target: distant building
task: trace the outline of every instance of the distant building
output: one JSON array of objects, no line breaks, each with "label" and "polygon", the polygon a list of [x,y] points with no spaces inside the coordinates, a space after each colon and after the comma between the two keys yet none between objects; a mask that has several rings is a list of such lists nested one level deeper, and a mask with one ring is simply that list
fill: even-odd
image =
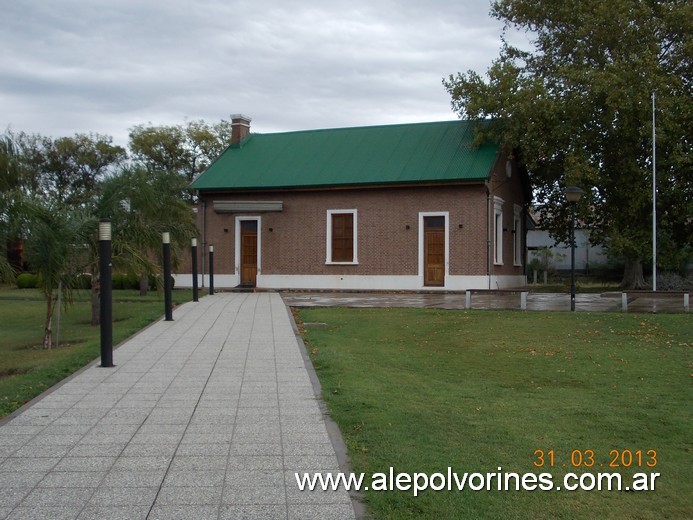
[{"label": "distant building", "polygon": [[[549,235],[548,231],[540,229],[540,223],[536,228],[528,230],[527,235],[528,263],[536,258],[540,258],[540,251],[544,248],[549,248],[551,255],[551,266],[558,271],[569,271],[571,267],[571,250],[568,244],[562,242],[557,244]],[[575,258],[576,271],[589,272],[590,267],[599,264],[605,264],[608,260],[606,252],[602,246],[590,245],[589,240],[590,231],[585,229],[575,229],[575,236],[576,241]],[[527,273],[530,279],[533,273]]]}]

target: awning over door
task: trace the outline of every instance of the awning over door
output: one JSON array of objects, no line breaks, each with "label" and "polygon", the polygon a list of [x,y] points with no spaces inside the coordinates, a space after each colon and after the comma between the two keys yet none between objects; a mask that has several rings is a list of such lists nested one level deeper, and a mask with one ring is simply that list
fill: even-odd
[{"label": "awning over door", "polygon": [[214,211],[218,213],[246,213],[269,212],[281,212],[283,208],[283,201],[213,201]]}]

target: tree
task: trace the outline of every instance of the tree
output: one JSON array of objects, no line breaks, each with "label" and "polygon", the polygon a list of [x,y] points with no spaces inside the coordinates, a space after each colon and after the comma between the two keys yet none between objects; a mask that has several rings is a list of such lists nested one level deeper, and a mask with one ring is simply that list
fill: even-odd
[{"label": "tree", "polygon": [[16,226],[16,219],[13,214],[17,204],[17,200],[21,195],[22,175],[17,148],[9,132],[0,138],[0,280],[12,281],[14,277],[14,270],[8,258],[8,245],[16,236],[14,226]]},{"label": "tree", "polygon": [[85,210],[55,206],[49,206],[37,201],[25,201],[23,213],[26,217],[26,259],[30,267],[39,276],[39,290],[44,297],[46,304],[43,347],[49,350],[52,346],[52,319],[59,293],[66,307],[72,300],[72,293],[87,264],[87,245],[96,228],[96,220]]},{"label": "tree", "polygon": [[[693,63],[693,4],[686,1],[602,0],[495,0],[490,14],[505,22],[504,42],[499,56],[488,69],[486,79],[472,71],[447,78],[443,83],[452,97],[453,108],[464,118],[493,121],[480,127],[478,139],[497,138],[527,167],[537,200],[544,205],[542,220],[557,241],[568,241],[571,210],[563,198],[566,185],[578,185],[587,191],[578,205],[579,217],[591,230],[591,241],[607,246],[610,254],[625,257],[624,287],[643,287],[642,262],[651,258],[652,176],[652,93],[657,93],[657,139],[658,229],[661,237],[660,266],[674,268],[691,253],[693,188],[690,153],[693,130],[693,100],[691,94]],[[521,50],[507,42],[508,29],[522,29],[531,35],[533,51]]]},{"label": "tree", "polygon": [[188,122],[184,125],[161,126],[145,125],[138,125],[130,130],[129,146],[135,160],[143,164],[148,171],[176,172],[185,178],[189,183],[213,161],[220,155],[230,142],[231,128],[230,121],[222,120],[215,124],[208,124],[201,120]]},{"label": "tree", "polygon": [[[99,217],[109,217],[112,222],[113,265],[117,268],[128,273],[139,275],[141,292],[146,293],[148,276],[161,276],[160,255],[162,248],[162,234],[165,230],[171,233],[172,257],[175,266],[180,252],[197,233],[192,207],[178,196],[187,185],[187,181],[175,172],[159,171],[148,172],[142,166],[124,167],[115,175],[103,181],[100,187],[101,192],[95,212]],[[97,244],[93,242],[91,258],[92,286],[92,324],[98,324],[99,314],[99,297]]]},{"label": "tree", "polygon": [[52,138],[21,133],[17,136],[24,167],[32,172],[35,180],[34,194],[51,203],[57,203],[62,205],[81,206],[92,203],[98,182],[109,171],[127,158],[127,154],[124,148],[112,144],[112,137],[98,134],[77,134],[73,137]]}]

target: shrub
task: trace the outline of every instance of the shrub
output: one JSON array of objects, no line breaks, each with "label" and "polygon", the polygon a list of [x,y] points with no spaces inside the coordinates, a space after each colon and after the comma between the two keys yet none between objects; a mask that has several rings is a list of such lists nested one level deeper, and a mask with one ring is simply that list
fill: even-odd
[{"label": "shrub", "polygon": [[126,281],[126,275],[121,273],[113,273],[112,276],[112,289],[115,290],[120,290],[124,289],[125,279]]},{"label": "shrub", "polygon": [[132,274],[128,274],[125,278],[124,285],[125,283],[125,288],[135,290],[139,290],[139,282],[140,278],[139,275]]},{"label": "shrub", "polygon": [[39,279],[38,275],[30,273],[23,273],[18,275],[16,279],[16,284],[19,289],[24,289],[37,288]]},{"label": "shrub", "polygon": [[76,288],[80,290],[87,290],[91,289],[91,283],[92,279],[90,274],[85,273],[78,276],[76,284]]},{"label": "shrub", "polygon": [[[658,273],[657,280],[657,291],[693,291],[693,275],[689,275],[685,277],[680,275],[679,273],[671,272]],[[648,277],[647,282],[648,286],[652,288],[652,277]]]}]

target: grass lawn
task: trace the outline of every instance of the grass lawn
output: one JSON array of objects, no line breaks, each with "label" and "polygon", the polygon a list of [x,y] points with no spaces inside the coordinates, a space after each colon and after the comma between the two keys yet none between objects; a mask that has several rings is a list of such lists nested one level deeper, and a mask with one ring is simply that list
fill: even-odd
[{"label": "grass lawn", "polygon": [[[412,491],[365,492],[365,500],[375,519],[542,518],[637,519],[690,518],[692,513],[691,444],[693,437],[691,374],[693,370],[693,317],[683,314],[537,313],[416,309],[352,309],[314,308],[297,311],[300,322],[326,322],[327,328],[308,327],[304,335],[329,408],[344,435],[355,473],[387,473],[392,466],[396,473],[447,473],[448,466],[457,474],[494,472],[551,473],[554,484],[562,486],[565,473],[618,472],[627,486],[636,472],[659,473],[654,491],[495,491],[425,491],[415,498]],[[534,466],[540,461],[534,450],[544,450],[544,467]],[[656,450],[656,467],[647,467],[654,462],[650,450]],[[635,455],[632,463],[624,449]],[[609,467],[616,457],[619,467]],[[553,449],[553,467],[548,452]]]},{"label": "grass lawn", "polygon": [[[67,376],[100,356],[100,327],[91,327],[90,293],[86,291],[77,293],[74,304],[65,311],[61,311],[62,316],[60,330],[59,347],[48,351],[42,349],[45,302],[36,290],[1,289],[0,294],[0,394],[0,417],[7,415]],[[163,293],[152,292],[146,297],[140,297],[138,291],[122,291],[113,292],[113,342],[115,346],[148,324],[162,317],[164,313]],[[174,290],[173,295],[174,304],[192,300],[192,291]],[[56,325],[54,320],[53,330],[55,335]]]}]

